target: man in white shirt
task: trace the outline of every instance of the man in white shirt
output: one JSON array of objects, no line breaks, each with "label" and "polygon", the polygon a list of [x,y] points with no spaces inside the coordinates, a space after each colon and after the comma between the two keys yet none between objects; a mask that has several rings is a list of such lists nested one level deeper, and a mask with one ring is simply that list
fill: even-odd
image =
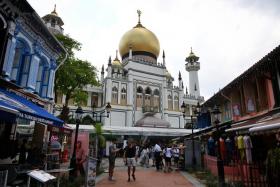
[{"label": "man in white shirt", "polygon": [[162,151],[161,147],[157,144],[155,144],[154,149],[154,153],[156,161],[156,168],[158,172],[159,170],[159,168],[161,160],[160,154]]}]

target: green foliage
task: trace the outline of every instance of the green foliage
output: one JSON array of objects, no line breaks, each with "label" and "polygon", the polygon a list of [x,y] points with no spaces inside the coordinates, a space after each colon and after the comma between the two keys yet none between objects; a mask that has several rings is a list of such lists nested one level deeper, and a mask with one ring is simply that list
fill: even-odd
[{"label": "green foliage", "polygon": [[93,123],[93,120],[91,116],[89,115],[85,115],[87,116],[83,117],[82,121],[82,125],[83,124],[89,125]]},{"label": "green foliage", "polygon": [[[56,73],[56,78],[55,82],[56,86],[56,89],[60,91],[61,93],[66,95],[66,104],[70,98],[74,98],[75,101],[78,102],[85,99],[85,94],[82,90],[82,88],[89,84],[95,85],[99,84],[98,83],[96,75],[96,68],[87,61],[85,61],[77,59],[69,59],[60,67]],[[76,96],[76,98],[73,97]]]},{"label": "green foliage", "polygon": [[59,40],[66,50],[68,54],[68,58],[73,58],[74,56],[74,51],[77,50],[75,51],[80,51],[81,49],[81,43],[80,43],[69,36],[69,35],[58,34],[57,33],[56,38]]}]

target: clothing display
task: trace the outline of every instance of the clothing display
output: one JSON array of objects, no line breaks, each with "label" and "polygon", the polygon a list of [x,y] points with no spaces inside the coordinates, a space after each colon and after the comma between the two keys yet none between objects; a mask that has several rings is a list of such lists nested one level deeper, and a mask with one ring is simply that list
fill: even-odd
[{"label": "clothing display", "polygon": [[240,155],[240,159],[243,160],[245,156],[244,147],[245,149],[244,144],[243,136],[239,135],[237,138],[237,142],[238,148]]},{"label": "clothing display", "polygon": [[226,160],[228,164],[232,158],[233,151],[234,149],[234,145],[231,139],[229,138],[231,137],[227,137],[225,141],[225,142],[227,155]]},{"label": "clothing display", "polygon": [[243,138],[245,150],[247,163],[250,164],[252,164],[252,154],[251,150],[253,147],[250,136],[246,135],[243,137]]},{"label": "clothing display", "polygon": [[225,142],[223,138],[219,138],[220,146],[220,151],[222,160],[225,161],[226,157],[226,147]]},{"label": "clothing display", "polygon": [[207,145],[208,151],[208,153],[210,156],[214,156],[215,154],[215,142],[212,136],[210,137],[209,137]]}]

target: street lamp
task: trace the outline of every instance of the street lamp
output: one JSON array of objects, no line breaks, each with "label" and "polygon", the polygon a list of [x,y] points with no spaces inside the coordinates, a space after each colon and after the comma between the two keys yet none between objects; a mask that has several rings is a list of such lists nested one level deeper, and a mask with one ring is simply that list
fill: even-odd
[{"label": "street lamp", "polygon": [[[107,117],[108,119],[111,111],[111,106],[109,102],[108,102],[106,106],[105,105],[106,115],[102,115],[103,110],[102,112],[101,110],[101,113],[98,113],[95,111],[96,106],[95,103],[93,103],[92,108],[93,120],[94,118],[95,117],[96,117],[96,121],[94,119],[94,124],[93,124],[96,129],[96,122],[102,122],[101,121],[102,116],[103,117]],[[96,132],[95,141],[95,158],[98,158],[98,137]],[[98,116],[100,119],[101,120],[97,121],[97,120]],[[99,116],[97,115],[99,114]]]},{"label": "street lamp", "polygon": [[[194,127],[193,114],[197,115],[196,116],[200,115],[200,112],[201,108],[199,102],[198,102],[193,112],[192,112],[190,116],[191,120],[191,127],[192,131],[191,132],[192,148],[192,165],[193,169],[195,169],[196,163],[195,150],[194,135],[193,136]],[[184,119],[186,115],[186,106],[184,102],[184,100],[181,106],[181,110],[183,114]]]},{"label": "street lamp", "polygon": [[[94,102],[92,106],[93,120],[95,116],[96,118],[96,122],[98,117],[101,118],[100,119],[98,122],[101,122],[101,119],[102,117],[107,117],[108,119],[111,111],[111,106],[109,102],[108,102],[106,106],[105,107],[106,114],[107,115],[103,116],[100,114],[99,113],[99,117],[98,114],[95,110],[96,106]],[[102,113],[104,111],[103,109]]]},{"label": "street lamp", "polygon": [[75,176],[76,171],[77,167],[76,162],[76,150],[78,134],[79,129],[79,125],[81,122],[82,117],[84,112],[83,111],[81,107],[80,106],[76,109],[75,113],[76,125],[75,137],[74,142],[74,149],[72,155],[72,157],[70,163],[70,167],[72,170],[70,172],[70,180],[73,180],[73,176]]},{"label": "street lamp", "polygon": [[216,127],[217,137],[217,150],[218,148],[217,155],[217,167],[218,171],[219,187],[223,187],[225,186],[224,169],[223,162],[221,158],[220,145],[219,136],[220,138],[220,132],[219,125],[220,121],[219,121],[221,113],[218,107],[218,106],[215,105],[212,111],[212,115],[213,114],[215,119],[214,123]]}]

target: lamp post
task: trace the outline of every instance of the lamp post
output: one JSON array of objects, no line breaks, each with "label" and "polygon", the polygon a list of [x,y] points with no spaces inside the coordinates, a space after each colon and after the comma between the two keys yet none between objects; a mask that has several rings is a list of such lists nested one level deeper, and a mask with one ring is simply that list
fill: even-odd
[{"label": "lamp post", "polygon": [[214,115],[215,119],[214,123],[216,127],[217,135],[217,150],[218,148],[217,155],[217,161],[218,177],[219,187],[224,187],[225,185],[224,171],[223,160],[221,159],[220,144],[219,137],[220,139],[220,132],[219,125],[220,121],[219,120],[221,113],[218,107],[218,106],[215,105],[213,109],[212,114]]},{"label": "lamp post", "polygon": [[[98,122],[101,122],[101,119],[102,117],[106,117],[109,118],[111,110],[111,106],[109,102],[108,102],[105,108],[106,112],[106,115],[104,116],[101,114],[100,113],[98,117],[97,114],[98,114],[95,110],[96,107],[95,102],[92,107],[93,113],[92,111],[93,116],[93,120],[96,115],[96,122],[94,119],[94,127],[96,127],[97,118],[99,117],[100,119]],[[96,132],[95,143],[96,141],[95,147],[96,151],[95,152],[95,157],[97,160],[98,154],[98,139],[97,134]]]},{"label": "lamp post", "polygon": [[72,170],[70,172],[70,180],[73,180],[74,177],[72,176],[75,176],[76,170],[77,169],[76,162],[76,149],[78,134],[79,129],[79,125],[81,121],[83,114],[84,113],[81,107],[79,106],[76,111],[75,113],[76,115],[75,114],[76,123],[76,127],[74,143],[74,147],[71,160],[70,163],[70,167]]},{"label": "lamp post", "polygon": [[[198,102],[196,107],[190,116],[191,120],[191,131],[192,129],[191,133],[192,147],[192,165],[193,169],[195,169],[196,163],[195,150],[194,135],[193,136],[194,126],[193,115],[194,113],[197,117],[200,113],[200,107],[201,109],[199,102]],[[181,108],[183,115],[184,119],[186,115],[186,113],[185,115],[186,111],[186,106],[184,102],[184,100],[181,106]]]}]

